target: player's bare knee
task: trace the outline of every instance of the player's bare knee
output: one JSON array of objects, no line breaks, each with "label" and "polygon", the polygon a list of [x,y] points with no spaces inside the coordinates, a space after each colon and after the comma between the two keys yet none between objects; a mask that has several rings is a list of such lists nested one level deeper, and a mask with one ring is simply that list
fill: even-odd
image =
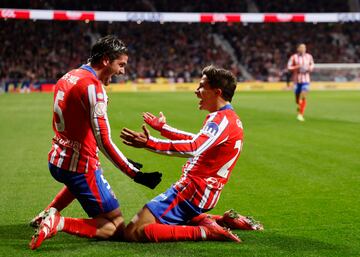
[{"label": "player's bare knee", "polygon": [[124,237],[125,241],[133,242],[137,242],[138,241],[136,235],[136,228],[137,227],[129,225],[131,226],[127,226],[124,231]]},{"label": "player's bare knee", "polygon": [[97,231],[97,237],[101,239],[108,239],[112,237],[115,233],[117,229],[117,228],[114,223],[109,221],[101,226]]},{"label": "player's bare knee", "polygon": [[126,227],[124,231],[124,238],[126,241],[133,242],[139,242],[144,241],[143,234],[143,226],[140,227],[135,225],[136,224],[128,224],[130,225]]},{"label": "player's bare knee", "polygon": [[97,235],[98,238],[103,239],[117,238],[122,236],[122,234],[120,230],[123,230],[125,226],[124,225],[124,219],[121,214],[120,210],[115,210],[111,212],[110,213],[102,214],[97,217],[96,218],[98,222],[98,226]]}]

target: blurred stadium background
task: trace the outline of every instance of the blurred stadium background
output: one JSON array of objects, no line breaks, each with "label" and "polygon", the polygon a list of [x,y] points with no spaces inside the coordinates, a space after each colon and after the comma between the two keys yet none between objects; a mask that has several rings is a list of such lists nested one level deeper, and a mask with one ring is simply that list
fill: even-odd
[{"label": "blurred stadium background", "polygon": [[[0,193],[0,256],[187,256],[342,256],[359,256],[360,228],[359,198],[360,144],[360,0],[286,0],[270,1],[250,0],[194,1],[138,0],[126,1],[104,0],[78,1],[52,0],[0,0],[0,114]],[[114,140],[128,157],[143,163],[147,170],[158,169],[164,172],[163,181],[153,192],[131,183],[101,155],[101,160],[108,180],[120,200],[123,213],[128,221],[144,203],[163,191],[178,178],[183,159],[163,157],[123,146],[117,136],[122,127],[138,129],[142,122],[140,114],[144,111],[158,112],[163,110],[171,125],[196,133],[206,113],[197,111],[197,100],[191,92],[166,92],[166,91],[193,91],[203,67],[211,63],[233,70],[239,81],[239,90],[232,101],[245,126],[245,145],[238,164],[214,212],[221,213],[231,207],[262,221],[266,227],[263,233],[235,231],[243,240],[244,244],[218,242],[149,244],[133,244],[118,242],[102,242],[73,237],[61,233],[48,241],[35,253],[26,248],[32,233],[26,222],[45,206],[62,186],[52,179],[48,172],[46,159],[51,137],[52,93],[17,94],[29,87],[32,91],[51,91],[56,80],[69,70],[85,62],[92,43],[105,34],[116,34],[128,44],[130,51],[129,65],[126,76],[114,79],[109,89],[109,115]],[[295,119],[295,107],[292,92],[285,90],[287,82],[286,62],[299,42],[304,42],[317,63],[313,76],[312,90],[309,95],[309,105],[306,122],[300,124]],[[85,217],[79,204],[74,203],[61,214],[76,217]]]},{"label": "blurred stadium background", "polygon": [[[108,34],[116,34],[129,45],[131,58],[127,76],[114,79],[113,83],[175,83],[192,82],[199,78],[201,68],[211,63],[230,69],[236,74],[240,82],[278,82],[287,80],[286,62],[299,42],[305,42],[317,65],[313,77],[314,81],[341,82],[349,82],[360,81],[360,44],[360,34],[355,32],[360,31],[360,9],[358,0],[304,1],[261,1],[253,0],[239,1],[227,0],[219,2],[215,1],[198,1],[194,2],[182,0],[174,2],[141,0],[129,1],[104,1],[96,0],[85,3],[81,1],[33,1],[3,0],[1,5],[0,34],[1,49],[0,78],[3,91],[14,87],[19,88],[30,83],[34,89],[41,89],[41,84],[52,84],[69,69],[76,67],[85,62],[92,44],[101,36]],[[222,15],[223,12],[248,14]],[[322,87],[334,87],[333,82]],[[73,10],[73,12],[57,11],[52,10]],[[32,11],[15,9],[37,9]],[[266,13],[278,13],[270,16]],[[288,15],[280,13],[293,13]]]}]

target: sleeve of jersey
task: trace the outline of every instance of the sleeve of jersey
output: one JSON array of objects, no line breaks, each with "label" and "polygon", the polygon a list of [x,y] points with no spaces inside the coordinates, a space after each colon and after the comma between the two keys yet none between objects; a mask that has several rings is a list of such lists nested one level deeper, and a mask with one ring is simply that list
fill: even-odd
[{"label": "sleeve of jersey", "polygon": [[314,68],[315,64],[314,63],[313,57],[311,55],[310,58],[310,65],[309,70],[312,72]]},{"label": "sleeve of jersey", "polygon": [[119,169],[129,176],[133,178],[139,170],[131,164],[123,154],[112,141],[111,136],[111,131],[107,115],[107,100],[106,93],[102,87],[102,86],[92,84],[87,87],[87,91],[89,100],[90,112],[90,119],[92,127],[96,140],[98,146],[102,153]]},{"label": "sleeve of jersey", "polygon": [[162,127],[161,131],[161,135],[171,140],[189,140],[193,139],[196,135],[191,133],[176,129],[166,124]]},{"label": "sleeve of jersey", "polygon": [[217,145],[225,139],[227,135],[226,129],[229,122],[226,116],[221,117],[217,117],[215,113],[215,115],[209,117],[207,121],[199,133],[190,140],[163,140],[152,137],[150,137],[147,143],[147,149],[155,152],[160,154],[169,155],[173,155],[183,157],[192,157],[197,156]]},{"label": "sleeve of jersey", "polygon": [[292,69],[293,71],[295,67],[294,60],[294,56],[291,56],[288,62],[287,66],[288,70],[292,71]]}]

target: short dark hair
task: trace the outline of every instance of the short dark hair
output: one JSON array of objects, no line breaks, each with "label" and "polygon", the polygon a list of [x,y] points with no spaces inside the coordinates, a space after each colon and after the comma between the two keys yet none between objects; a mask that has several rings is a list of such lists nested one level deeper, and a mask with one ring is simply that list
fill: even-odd
[{"label": "short dark hair", "polygon": [[207,78],[209,82],[210,87],[213,88],[218,88],[222,90],[222,98],[227,101],[231,102],[233,96],[235,92],[237,83],[236,77],[230,71],[210,65],[210,66],[205,67],[202,71],[202,75],[206,75]]},{"label": "short dark hair", "polygon": [[107,35],[107,36],[101,38],[97,40],[97,41],[92,47],[90,56],[88,60],[91,64],[99,64],[103,57],[108,57],[110,61],[111,62],[116,59],[121,55],[126,55],[128,54],[128,50],[124,42],[119,39],[115,36],[111,35]]}]

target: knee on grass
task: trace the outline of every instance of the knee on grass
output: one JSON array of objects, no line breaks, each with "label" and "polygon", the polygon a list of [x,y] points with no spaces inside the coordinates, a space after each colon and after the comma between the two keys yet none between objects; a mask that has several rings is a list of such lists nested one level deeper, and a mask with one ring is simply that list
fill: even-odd
[{"label": "knee on grass", "polygon": [[145,241],[144,232],[144,226],[139,227],[133,226],[129,226],[125,228],[124,233],[124,237],[125,241],[134,242],[141,242]]},{"label": "knee on grass", "polygon": [[114,236],[117,231],[117,229],[116,225],[112,222],[109,221],[105,223],[101,225],[103,226],[97,228],[96,236],[100,239],[109,239]]}]

